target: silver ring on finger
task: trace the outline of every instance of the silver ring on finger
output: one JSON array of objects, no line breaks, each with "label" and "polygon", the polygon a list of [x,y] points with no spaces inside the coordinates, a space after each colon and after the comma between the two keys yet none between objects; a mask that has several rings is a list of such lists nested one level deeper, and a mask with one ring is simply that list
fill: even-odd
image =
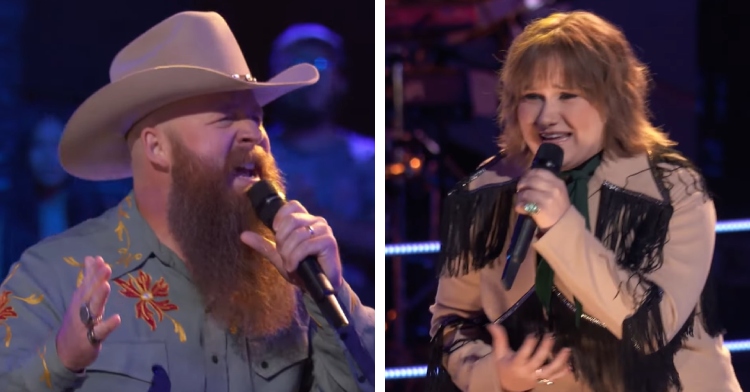
[{"label": "silver ring on finger", "polygon": [[531,202],[524,204],[524,211],[529,214],[531,215],[535,214],[539,212],[539,208],[537,204],[532,202]]},{"label": "silver ring on finger", "polygon": [[313,227],[309,225],[307,226],[306,227],[311,237],[314,236],[315,233],[313,228],[311,228]]},{"label": "silver ring on finger", "polygon": [[537,383],[539,384],[552,385],[553,383],[553,381],[549,379],[540,377],[542,373],[542,369],[540,368],[535,371],[535,372],[537,379]]},{"label": "silver ring on finger", "polygon": [[94,328],[92,325],[90,328],[89,326],[87,333],[87,337],[91,345],[96,346],[98,346],[101,341],[97,338],[95,334]]},{"label": "silver ring on finger", "polygon": [[79,310],[79,316],[82,323],[87,327],[92,327],[95,323],[95,318],[94,318],[88,303],[83,303]]}]

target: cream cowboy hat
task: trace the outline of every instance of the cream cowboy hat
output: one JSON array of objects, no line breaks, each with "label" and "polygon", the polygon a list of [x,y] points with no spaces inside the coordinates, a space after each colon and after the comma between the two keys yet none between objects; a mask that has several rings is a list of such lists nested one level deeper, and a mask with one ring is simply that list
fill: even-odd
[{"label": "cream cowboy hat", "polygon": [[116,55],[110,68],[110,82],[87,99],[74,113],[67,124],[59,145],[60,161],[65,170],[72,175],[86,180],[113,180],[132,176],[130,156],[125,137],[126,132],[139,120],[151,112],[167,104],[190,97],[220,92],[252,90],[257,101],[262,106],[291,91],[317,82],[319,75],[316,68],[309,64],[296,65],[285,70],[266,82],[258,82],[252,76],[238,44],[227,24],[221,16],[212,12],[181,12],[161,22],[134,40]]}]

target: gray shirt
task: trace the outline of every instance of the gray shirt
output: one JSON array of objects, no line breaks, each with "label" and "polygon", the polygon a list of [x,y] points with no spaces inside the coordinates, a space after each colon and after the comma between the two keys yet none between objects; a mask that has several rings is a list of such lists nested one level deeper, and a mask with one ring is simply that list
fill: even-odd
[{"label": "gray shirt", "polygon": [[[229,331],[221,328],[206,315],[200,295],[192,284],[185,264],[172,252],[161,244],[137,210],[131,193],[117,206],[102,215],[31,247],[11,269],[0,289],[0,391],[148,391],[275,392],[298,391],[305,377],[312,377],[312,391],[374,391],[373,387],[357,367],[351,353],[336,332],[328,326],[316,304],[306,295],[302,296],[307,313],[292,346],[280,355],[272,350],[250,349],[251,344],[238,344]],[[62,365],[56,351],[55,337],[74,291],[82,278],[84,257],[101,255],[112,268],[111,289],[104,317],[118,313],[123,322],[106,340],[96,361],[81,374],[72,373]],[[374,310],[361,304],[355,293],[345,282],[337,295],[352,325],[354,333],[349,338],[360,342],[368,362],[374,358]]]}]

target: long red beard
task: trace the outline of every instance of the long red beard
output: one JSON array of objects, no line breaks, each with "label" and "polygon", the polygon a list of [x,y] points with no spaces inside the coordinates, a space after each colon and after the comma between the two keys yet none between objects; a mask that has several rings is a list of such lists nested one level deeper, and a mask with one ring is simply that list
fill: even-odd
[{"label": "long red beard", "polygon": [[[240,241],[240,234],[246,230],[252,230],[272,240],[272,233],[257,219],[248,199],[243,195],[239,195],[230,188],[232,169],[243,161],[244,155],[228,159],[226,167],[219,167],[211,162],[205,162],[191,152],[178,140],[172,140],[174,165],[172,176],[173,183],[168,202],[168,220],[170,230],[181,250],[192,276],[192,280],[203,298],[209,314],[225,327],[245,337],[267,339],[285,334],[298,323],[299,302],[295,288],[284,279],[275,267],[260,254]],[[272,157],[259,148],[253,151],[256,170],[260,177],[273,183],[279,190],[283,189],[279,172]]]}]

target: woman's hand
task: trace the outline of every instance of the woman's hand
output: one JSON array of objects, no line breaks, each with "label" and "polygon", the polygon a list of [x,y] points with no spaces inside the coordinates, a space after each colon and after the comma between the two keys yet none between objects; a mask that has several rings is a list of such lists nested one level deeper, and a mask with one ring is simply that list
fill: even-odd
[{"label": "woman's hand", "polygon": [[546,361],[551,355],[554,344],[554,340],[551,335],[547,335],[537,349],[534,350],[540,340],[530,334],[516,353],[509,346],[507,334],[502,326],[491,324],[488,328],[493,338],[493,353],[496,363],[498,381],[503,390],[509,392],[521,392],[533,389],[539,384],[550,384],[570,373],[568,362],[570,355],[570,349],[566,348],[562,349],[550,363],[545,365]]},{"label": "woman's hand", "polygon": [[[563,180],[550,171],[545,169],[533,169],[520,178],[517,188],[517,199],[515,209],[518,213],[528,215],[532,217],[541,231],[545,231],[555,224],[563,215],[567,211],[571,204],[568,194],[567,188]],[[537,212],[531,211],[526,211],[526,205],[533,202],[538,208]]]}]

